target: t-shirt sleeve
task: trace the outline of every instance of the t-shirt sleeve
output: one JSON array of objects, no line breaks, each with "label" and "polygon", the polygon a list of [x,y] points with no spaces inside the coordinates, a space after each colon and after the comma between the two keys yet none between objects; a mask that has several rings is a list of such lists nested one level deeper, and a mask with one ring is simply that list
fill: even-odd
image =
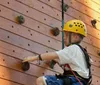
[{"label": "t-shirt sleeve", "polygon": [[78,46],[74,45],[70,45],[72,46],[66,47],[64,49],[57,51],[56,52],[59,58],[59,63],[61,64],[72,63],[73,62],[73,58],[75,58],[77,52],[75,51],[77,51],[76,48]]}]

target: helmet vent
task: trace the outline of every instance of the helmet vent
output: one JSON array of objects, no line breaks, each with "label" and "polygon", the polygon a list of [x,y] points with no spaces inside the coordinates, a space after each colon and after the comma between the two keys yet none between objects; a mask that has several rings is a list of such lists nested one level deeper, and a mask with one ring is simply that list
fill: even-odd
[{"label": "helmet vent", "polygon": [[80,27],[80,25],[77,26]]},{"label": "helmet vent", "polygon": [[73,23],[76,24],[76,22]]},{"label": "helmet vent", "polygon": [[70,24],[69,27],[72,27],[74,25]]}]

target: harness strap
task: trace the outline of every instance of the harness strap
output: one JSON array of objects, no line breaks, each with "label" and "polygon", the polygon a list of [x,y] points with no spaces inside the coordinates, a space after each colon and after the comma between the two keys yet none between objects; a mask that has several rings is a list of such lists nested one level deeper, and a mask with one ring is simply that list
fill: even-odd
[{"label": "harness strap", "polygon": [[75,45],[78,45],[80,47],[83,52],[85,56],[85,60],[87,64],[87,68],[89,69],[89,75],[88,84],[90,85],[92,81],[92,79],[91,68],[90,57],[87,52],[86,49],[84,49],[81,45],[77,44]]},{"label": "harness strap", "polygon": [[65,64],[65,66],[67,66],[70,70],[74,76],[80,84],[81,85],[82,85],[81,81],[79,80],[75,73],[74,73],[69,65],[70,64]]},{"label": "harness strap", "polygon": [[[78,81],[80,84],[81,85],[82,85],[82,84],[78,78],[79,77],[87,81],[88,83],[86,84],[90,85],[92,81],[91,69],[90,68],[91,66],[89,56],[87,52],[83,49],[84,48],[79,45],[79,44],[75,44],[78,45],[80,47],[83,52],[85,56],[86,64],[87,62],[87,67],[89,70],[89,78],[87,79],[83,78],[79,75],[78,74],[78,73],[73,71],[69,65],[70,64],[65,64],[65,66],[67,66],[75,77]],[[65,73],[65,72],[64,71],[64,73]]]}]

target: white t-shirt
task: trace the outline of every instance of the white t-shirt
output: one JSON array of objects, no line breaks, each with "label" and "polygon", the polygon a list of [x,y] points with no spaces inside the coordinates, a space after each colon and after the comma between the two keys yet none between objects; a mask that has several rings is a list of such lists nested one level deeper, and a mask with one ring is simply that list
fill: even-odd
[{"label": "white t-shirt", "polygon": [[69,46],[64,48],[64,49],[57,51],[56,52],[59,58],[59,62],[61,65],[64,64],[68,63],[73,71],[75,71],[81,76],[85,78],[88,78],[89,74],[89,68],[88,70],[87,65],[85,60],[85,56],[81,49],[80,48],[80,47],[74,44],[74,45]]}]

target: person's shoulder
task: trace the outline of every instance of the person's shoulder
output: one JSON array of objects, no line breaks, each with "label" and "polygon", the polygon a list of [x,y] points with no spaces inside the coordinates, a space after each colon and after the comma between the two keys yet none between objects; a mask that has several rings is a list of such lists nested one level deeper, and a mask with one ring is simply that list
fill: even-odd
[{"label": "person's shoulder", "polygon": [[73,44],[67,47],[71,48],[78,48],[80,47],[76,44]]}]

